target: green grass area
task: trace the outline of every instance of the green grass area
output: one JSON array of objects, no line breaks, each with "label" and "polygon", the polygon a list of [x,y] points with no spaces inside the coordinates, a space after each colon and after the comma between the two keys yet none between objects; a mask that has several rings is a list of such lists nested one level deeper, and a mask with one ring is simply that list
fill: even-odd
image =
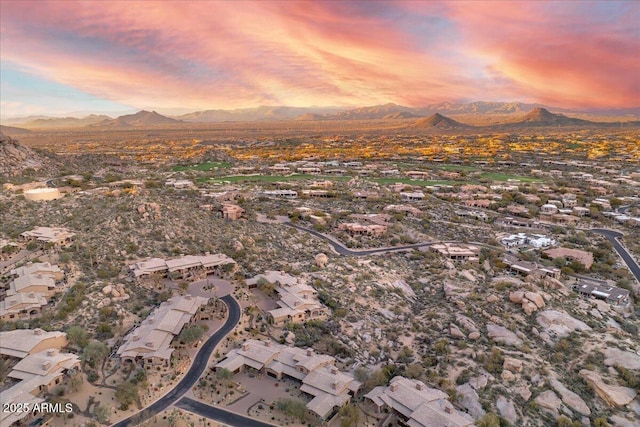
[{"label": "green grass area", "polygon": [[528,177],[508,174],[488,172],[485,172],[480,175],[479,179],[483,179],[487,180],[498,181],[519,180],[521,182],[538,182],[542,181],[538,178]]},{"label": "green grass area", "polygon": [[227,168],[231,165],[227,162],[207,162],[202,164],[194,165],[178,165],[173,167],[172,170],[175,172],[189,170],[208,171],[215,168]]},{"label": "green grass area", "polygon": [[226,181],[231,182],[272,182],[298,180],[321,180],[344,181],[349,181],[352,177],[348,176],[323,176],[304,174],[294,174],[290,175],[284,176],[273,175],[275,176],[261,175],[241,175],[210,178],[203,178],[202,181],[215,182],[222,182]]},{"label": "green grass area", "polygon": [[467,165],[445,164],[443,165],[439,165],[434,168],[438,169],[450,171],[469,171],[471,172],[480,170],[478,169],[480,168],[473,166]]},{"label": "green grass area", "polygon": [[399,183],[403,183],[409,185],[424,186],[447,185],[463,184],[459,181],[445,180],[415,180],[407,178],[363,178],[365,179],[385,185],[388,184]]}]

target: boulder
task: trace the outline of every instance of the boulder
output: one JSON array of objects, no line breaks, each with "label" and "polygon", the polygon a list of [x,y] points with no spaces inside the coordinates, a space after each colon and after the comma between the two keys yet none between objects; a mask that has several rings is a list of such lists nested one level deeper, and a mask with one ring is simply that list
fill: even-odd
[{"label": "boulder", "polygon": [[498,301],[499,301],[499,299],[496,295],[492,294],[487,297],[486,301],[490,303],[494,303]]},{"label": "boulder", "polygon": [[592,301],[592,302],[601,313],[607,313],[611,311],[611,305],[604,301],[599,299],[596,299]]},{"label": "boulder", "polygon": [[486,414],[479,401],[479,397],[476,391],[467,383],[457,387],[456,390],[458,394],[458,401],[468,412],[472,416],[477,419],[482,417]]},{"label": "boulder", "polygon": [[116,298],[121,296],[120,292],[114,288],[113,290],[112,288],[111,295],[112,297]]},{"label": "boulder", "polygon": [[519,387],[515,388],[515,391],[525,402],[529,400],[532,394],[530,390],[530,385],[527,384]]},{"label": "boulder", "polygon": [[517,337],[515,333],[504,327],[493,323],[487,323],[487,329],[489,338],[498,343],[514,346],[518,346],[522,345],[523,341]]},{"label": "boulder", "polygon": [[232,248],[234,252],[240,252],[244,249],[244,245],[238,240],[233,240],[232,244]]},{"label": "boulder", "polygon": [[536,318],[537,323],[548,331],[551,331],[558,336],[563,337],[574,331],[588,331],[592,329],[583,322],[576,319],[564,312],[553,310],[546,310],[539,313]]},{"label": "boulder", "polygon": [[530,315],[537,311],[538,310],[538,306],[534,303],[530,301],[527,299],[523,299],[522,303],[522,307],[526,315]]},{"label": "boulder", "polygon": [[106,295],[108,295],[112,292],[113,288],[112,285],[108,285],[102,288],[102,293]]},{"label": "boulder", "polygon": [[474,331],[474,332],[469,333],[468,338],[472,340],[478,340],[480,337],[481,336],[479,332],[478,331]]},{"label": "boulder", "polygon": [[590,409],[581,397],[564,386],[561,382],[554,378],[551,378],[549,382],[552,388],[559,394],[562,401],[570,408],[578,412],[583,415],[587,416],[591,414]]},{"label": "boulder", "polygon": [[452,337],[457,338],[464,338],[465,336],[455,324],[451,324],[450,327],[450,333]]},{"label": "boulder", "polygon": [[579,372],[580,376],[584,378],[587,383],[592,387],[596,394],[610,406],[623,406],[628,404],[635,399],[637,394],[635,390],[626,387],[609,385],[604,382],[600,374],[596,372],[584,369]]},{"label": "boulder", "polygon": [[473,320],[465,316],[460,314],[456,314],[456,321],[461,327],[470,332],[474,332],[479,330]]},{"label": "boulder", "polygon": [[558,416],[558,412],[562,405],[562,402],[554,392],[550,390],[546,390],[536,397],[534,401],[541,407],[548,410],[557,417]]},{"label": "boulder", "polygon": [[507,420],[507,421],[513,425],[515,425],[518,418],[516,410],[514,405],[512,401],[508,399],[501,395],[497,397],[496,406],[499,412],[500,416]]},{"label": "boulder", "polygon": [[488,383],[488,377],[485,375],[480,375],[480,376],[469,379],[469,383],[474,389],[478,390],[484,388]]},{"label": "boulder", "polygon": [[327,255],[323,253],[320,253],[315,256],[314,261],[317,267],[323,268],[327,264],[328,260],[328,259]]},{"label": "boulder", "polygon": [[510,371],[508,370],[503,370],[501,376],[503,382],[510,382],[516,379],[515,375]]},{"label": "boulder", "polygon": [[524,296],[530,301],[534,303],[539,309],[544,308],[545,304],[543,297],[539,294],[534,292],[526,292]]},{"label": "boulder", "polygon": [[609,421],[611,421],[615,427],[638,427],[640,424],[640,420],[634,417],[632,420],[625,418],[620,415],[613,415],[609,417]]},{"label": "boulder", "polygon": [[519,304],[522,302],[524,295],[524,291],[513,291],[515,292],[511,292],[509,296],[510,301],[514,303]]},{"label": "boulder", "polygon": [[625,367],[623,368],[634,370],[640,370],[640,356],[636,353],[628,351],[624,351],[617,348],[612,347],[608,348],[604,351],[605,359],[604,363],[608,366]]},{"label": "boulder", "polygon": [[522,370],[522,362],[521,360],[509,357],[504,358],[503,367],[504,370],[508,370],[512,372],[521,372]]}]

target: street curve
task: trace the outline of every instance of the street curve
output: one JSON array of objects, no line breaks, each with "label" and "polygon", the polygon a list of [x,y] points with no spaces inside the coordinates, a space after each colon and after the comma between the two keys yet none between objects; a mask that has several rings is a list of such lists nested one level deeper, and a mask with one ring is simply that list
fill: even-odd
[{"label": "street curve", "polygon": [[174,405],[186,411],[232,426],[241,427],[273,427],[274,425],[263,422],[223,409],[206,404],[202,402],[191,399],[187,397],[184,397]]},{"label": "street curve", "polygon": [[591,229],[590,231],[603,235],[613,246],[625,263],[631,272],[636,278],[640,283],[640,267],[628,251],[622,245],[617,239],[624,237],[623,233],[614,230],[604,229]]},{"label": "street curve", "polygon": [[227,320],[201,347],[196,355],[193,363],[181,381],[171,390],[162,397],[150,405],[133,415],[112,425],[114,427],[124,427],[132,425],[137,425],[161,412],[173,404],[195,385],[207,366],[209,358],[215,348],[236,326],[239,322],[241,314],[241,309],[237,301],[230,294],[220,298],[228,308],[228,316]]},{"label": "street curve", "polygon": [[363,256],[381,253],[394,252],[415,249],[430,246],[436,242],[426,242],[392,247],[358,250],[353,250],[348,248],[338,240],[331,236],[324,234],[312,229],[291,223],[284,223],[288,226],[313,235],[328,242],[338,254],[342,255],[359,256]]}]

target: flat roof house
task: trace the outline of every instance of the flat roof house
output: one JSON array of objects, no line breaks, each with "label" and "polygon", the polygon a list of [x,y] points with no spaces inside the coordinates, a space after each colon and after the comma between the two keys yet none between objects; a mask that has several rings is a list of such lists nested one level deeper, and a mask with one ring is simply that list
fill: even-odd
[{"label": "flat roof house", "polygon": [[613,305],[624,306],[630,304],[630,294],[628,290],[608,285],[583,281],[581,281],[574,285],[572,289],[585,298],[594,298],[603,300]]}]

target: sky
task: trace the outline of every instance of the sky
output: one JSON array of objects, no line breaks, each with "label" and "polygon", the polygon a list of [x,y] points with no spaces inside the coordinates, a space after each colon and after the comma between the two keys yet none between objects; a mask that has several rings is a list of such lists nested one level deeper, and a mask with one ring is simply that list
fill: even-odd
[{"label": "sky", "polygon": [[534,102],[556,107],[579,109],[620,109],[640,106],[640,1],[452,1],[448,2],[318,1],[157,1],[50,1],[0,0],[0,115],[4,118],[37,114],[54,115],[97,113],[115,114],[147,109],[169,114],[210,109],[252,108],[262,105],[311,106],[368,106],[391,102],[416,107],[442,102],[503,101]]}]

